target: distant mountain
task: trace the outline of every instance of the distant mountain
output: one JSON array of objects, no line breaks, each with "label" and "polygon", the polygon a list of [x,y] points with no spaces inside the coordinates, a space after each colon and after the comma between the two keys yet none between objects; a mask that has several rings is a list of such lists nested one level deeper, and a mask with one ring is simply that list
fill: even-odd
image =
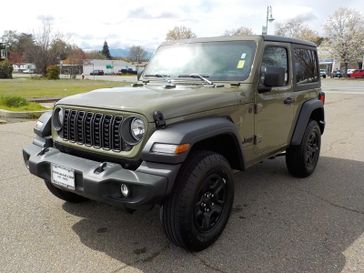
[{"label": "distant mountain", "polygon": [[110,48],[109,50],[112,57],[127,57],[129,54],[129,49],[121,48]]},{"label": "distant mountain", "polygon": [[[129,49],[127,48],[109,48],[110,53],[112,57],[120,58],[124,57],[128,57],[129,53]],[[153,52],[154,51],[146,49],[147,55],[147,59],[148,59],[152,56]]]}]

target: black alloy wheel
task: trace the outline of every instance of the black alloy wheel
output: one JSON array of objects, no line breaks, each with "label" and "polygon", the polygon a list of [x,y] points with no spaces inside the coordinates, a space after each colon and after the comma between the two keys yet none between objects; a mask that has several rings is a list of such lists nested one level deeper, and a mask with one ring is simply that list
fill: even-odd
[{"label": "black alloy wheel", "polygon": [[195,205],[194,218],[194,222],[197,229],[201,232],[208,232],[212,230],[220,219],[226,200],[227,196],[226,185],[226,178],[221,174],[215,173],[208,176],[203,184],[203,186],[198,196],[198,200]]}]

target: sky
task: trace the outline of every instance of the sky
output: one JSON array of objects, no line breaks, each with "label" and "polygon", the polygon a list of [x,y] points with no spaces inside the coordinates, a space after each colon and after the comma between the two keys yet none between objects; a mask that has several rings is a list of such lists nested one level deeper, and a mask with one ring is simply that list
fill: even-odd
[{"label": "sky", "polygon": [[328,1],[314,0],[265,1],[251,0],[152,0],[125,1],[117,0],[98,1],[64,0],[60,1],[38,0],[22,0],[12,1],[4,0],[1,5],[0,22],[0,36],[7,30],[36,34],[40,31],[43,20],[51,22],[54,31],[63,34],[66,40],[77,45],[85,50],[100,49],[106,39],[111,48],[126,48],[136,44],[149,49],[154,49],[165,40],[166,33],[175,26],[183,25],[188,27],[199,37],[219,36],[224,34],[226,30],[235,29],[241,26],[250,27],[256,34],[260,34],[265,21],[267,4],[272,6],[272,14],[275,19],[269,26],[268,33],[273,35],[276,23],[283,23],[290,19],[299,17],[309,26],[321,34],[324,22],[337,8],[346,7],[355,9],[364,15],[364,7],[363,0],[332,0]]}]

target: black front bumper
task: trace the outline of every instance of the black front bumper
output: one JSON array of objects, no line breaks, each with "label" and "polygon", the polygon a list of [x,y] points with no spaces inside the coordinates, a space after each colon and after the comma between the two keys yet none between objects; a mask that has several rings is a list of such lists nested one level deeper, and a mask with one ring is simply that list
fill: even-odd
[{"label": "black front bumper", "polygon": [[[58,149],[52,147],[44,148],[34,144],[31,144],[22,150],[25,163],[29,168],[29,171],[33,174],[46,180],[51,181],[51,166],[52,164],[74,170],[75,182],[75,189],[73,190],[56,185],[53,186],[72,192],[90,199],[96,200],[118,206],[125,206],[130,208],[134,208],[146,205],[147,206],[153,205],[161,202],[167,194],[173,183],[179,169],[181,165],[175,165],[144,162],[134,171],[125,169],[120,165],[115,163],[106,162],[105,167],[101,173],[99,167],[102,162],[95,161],[60,152]],[[126,184],[129,189],[130,193],[127,198],[121,194],[120,189],[121,184]]]}]

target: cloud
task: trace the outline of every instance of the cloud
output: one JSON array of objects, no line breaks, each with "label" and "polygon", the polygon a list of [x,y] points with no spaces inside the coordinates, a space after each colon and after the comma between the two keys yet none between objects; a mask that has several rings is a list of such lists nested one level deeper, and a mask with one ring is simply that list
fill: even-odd
[{"label": "cloud", "polygon": [[145,8],[141,7],[130,11],[127,16],[128,19],[145,19],[143,20],[152,19],[165,19],[176,18],[177,16],[176,14],[169,12],[162,12],[156,15],[154,15],[148,12]]},{"label": "cloud", "polygon": [[54,23],[53,22],[55,21],[55,17],[54,17],[51,15],[38,15],[36,18],[42,22]]},{"label": "cloud", "polygon": [[309,13],[305,13],[297,16],[296,19],[301,21],[302,22],[306,22],[314,20],[318,18],[313,12],[307,12]]}]

